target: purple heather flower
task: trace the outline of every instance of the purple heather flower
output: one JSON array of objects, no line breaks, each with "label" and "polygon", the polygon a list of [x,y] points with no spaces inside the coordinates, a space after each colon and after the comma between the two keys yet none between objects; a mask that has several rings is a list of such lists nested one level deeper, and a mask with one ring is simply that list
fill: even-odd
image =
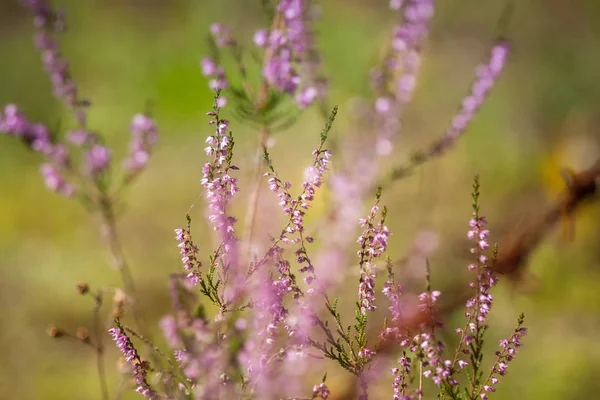
[{"label": "purple heather flower", "polygon": [[331,154],[330,150],[323,150],[319,148],[311,152],[315,157],[314,163],[305,170],[305,178],[301,186],[303,190],[301,194],[297,198],[293,198],[289,192],[292,185],[288,182],[283,183],[274,172],[266,172],[263,176],[268,177],[269,188],[272,192],[276,193],[280,200],[279,204],[282,208],[285,214],[290,215],[290,222],[282,235],[282,240],[286,243],[292,244],[296,243],[296,239],[290,239],[287,235],[304,231],[304,222],[305,210],[308,210],[316,192],[316,188],[319,188],[322,184],[323,176],[330,162]]},{"label": "purple heather flower", "polygon": [[228,277],[230,284],[225,293],[228,301],[236,297],[238,292],[243,289],[243,273],[239,267],[237,258],[238,242],[234,226],[237,221],[228,211],[229,204],[233,197],[238,191],[238,179],[232,176],[232,172],[239,168],[231,164],[233,152],[233,142],[228,129],[229,121],[219,118],[219,94],[215,97],[214,111],[206,114],[213,118],[208,125],[215,125],[215,133],[205,140],[208,145],[205,149],[206,154],[209,155],[209,161],[205,163],[202,169],[203,176],[201,182],[204,188],[208,202],[208,214],[207,218],[214,230],[219,233],[221,241],[217,255],[221,258],[220,263],[225,273],[232,274]]},{"label": "purple heather flower", "polygon": [[491,370],[491,373],[483,388],[486,392],[495,392],[495,385],[500,382],[498,376],[505,376],[507,372],[508,364],[512,361],[518,350],[522,345],[521,340],[527,333],[527,328],[523,327],[524,316],[522,314],[519,318],[517,327],[509,339],[504,339],[500,341],[501,350],[496,352],[497,359]]},{"label": "purple heather flower", "polygon": [[425,368],[424,372],[424,376],[431,379],[436,385],[440,386],[443,380],[447,380],[452,386],[458,383],[451,377],[452,369],[452,361],[443,359],[444,343],[436,339],[435,330],[442,327],[441,322],[435,320],[436,308],[435,303],[441,294],[439,291],[425,292],[419,295],[419,309],[431,316],[431,320],[420,328],[423,330],[428,329],[429,333],[422,333],[414,337],[409,344],[411,352],[416,353]]},{"label": "purple heather flower", "polygon": [[[302,192],[297,198],[293,198],[289,191],[292,185],[288,182],[283,183],[278,177],[275,172],[268,172],[263,175],[268,178],[268,181],[270,190],[277,194],[280,200],[279,204],[282,208],[285,214],[289,215],[289,221],[281,233],[279,239],[283,243],[292,245],[301,242],[301,248],[295,251],[296,261],[303,266],[299,270],[305,275],[304,280],[306,284],[311,285],[315,278],[314,267],[306,253],[305,241],[310,243],[314,239],[303,236],[304,228],[304,217],[312,202],[317,188],[321,186],[324,173],[327,170],[331,155],[330,151],[325,150],[320,147],[312,152],[315,157],[315,161],[305,172],[305,179],[302,184]],[[271,252],[274,252],[281,247],[272,247]],[[312,294],[315,290],[309,289],[306,294]],[[293,235],[297,235],[297,237],[289,237]]]},{"label": "purple heather flower", "polygon": [[0,133],[4,133],[10,136],[21,138],[34,150],[40,152],[48,152],[52,147],[51,138],[48,130],[43,124],[34,124],[28,121],[26,117],[21,113],[17,106],[11,104],[4,107],[4,113],[0,112]]},{"label": "purple heather flower", "polygon": [[392,107],[391,106],[391,100],[388,98],[384,97],[380,97],[376,99],[375,104],[375,109],[378,114],[386,114],[390,112]]},{"label": "purple heather flower", "polygon": [[210,28],[210,31],[213,36],[218,47],[224,47],[230,45],[235,45],[235,40],[232,34],[231,28],[225,25],[218,23],[213,23]]},{"label": "purple heather flower", "polygon": [[117,346],[125,357],[126,361],[130,363],[133,367],[133,371],[132,374],[136,381],[137,386],[136,391],[138,393],[149,399],[154,399],[158,398],[153,390],[147,382],[147,371],[149,367],[149,363],[146,361],[142,361],[133,344],[125,332],[124,329],[119,326],[118,327],[109,329],[108,331],[112,336]]},{"label": "purple heather flower", "polygon": [[66,181],[61,170],[69,166],[70,162],[69,155],[65,146],[58,144],[53,144],[49,131],[43,124],[31,124],[15,105],[6,105],[4,112],[0,112],[0,133],[4,133],[10,136],[20,138],[33,150],[42,153],[48,162],[43,164],[40,169],[42,175],[46,186],[51,190],[64,196],[69,197],[73,195],[75,191],[75,187]]},{"label": "purple heather flower", "polygon": [[[255,45],[264,49],[265,57],[262,69],[262,76],[270,87],[293,96],[300,108],[307,108],[315,99],[325,96],[326,88],[324,79],[317,76],[317,71],[320,60],[312,36],[310,20],[315,15],[309,11],[310,1],[306,0],[280,0],[277,5],[278,19],[279,23],[274,25],[270,30],[260,29],[254,33],[253,38]],[[225,90],[229,85],[222,67],[217,66],[214,60],[206,57],[201,60],[203,75],[212,78],[209,82],[209,87],[214,90]],[[221,24],[214,24],[209,28],[218,48],[230,46],[234,48],[238,45],[230,28]]]},{"label": "purple heather flower", "polygon": [[59,45],[54,36],[64,30],[63,12],[50,6],[46,0],[24,0],[23,3],[33,12],[35,25],[37,32],[35,38],[35,43],[41,54],[43,64],[49,77],[53,87],[55,96],[60,99],[70,108],[74,111],[77,119],[81,126],[85,126],[85,108],[89,103],[79,97],[76,82],[72,79],[70,70],[69,63],[60,53]]},{"label": "purple heather flower", "polygon": [[505,65],[509,50],[508,43],[502,42],[497,44],[492,48],[489,60],[486,64],[480,65],[477,69],[477,77],[471,88],[470,94],[464,99],[460,110],[454,117],[449,128],[448,127],[443,137],[433,151],[438,153],[441,152],[451,145],[456,139],[464,133],[475,114],[479,109],[487,97],[489,92],[496,82]]},{"label": "purple heather flower", "polygon": [[471,286],[477,288],[477,292],[475,296],[467,301],[467,310],[466,314],[469,319],[475,318],[478,324],[483,324],[492,307],[493,297],[488,291],[497,283],[497,279],[494,275],[492,269],[487,264],[487,257],[481,252],[489,246],[487,239],[490,232],[485,229],[486,220],[485,217],[481,217],[474,213],[472,218],[469,223],[471,229],[468,231],[467,236],[475,242],[476,246],[471,249],[477,260],[477,263],[469,265],[468,269],[477,271],[476,282],[472,282]]},{"label": "purple heather flower", "polygon": [[4,107],[4,113],[0,113],[0,132],[6,133],[8,135],[12,136],[21,137],[25,136],[28,131],[30,127],[28,122],[15,105],[10,104]]},{"label": "purple heather flower", "polygon": [[185,269],[188,273],[187,277],[194,286],[198,284],[200,280],[200,274],[199,269],[202,264],[198,261],[197,256],[199,250],[197,246],[192,242],[189,228],[187,229],[177,228],[175,230],[176,238],[182,259],[181,259]]},{"label": "purple heather flower", "polygon": [[361,311],[364,315],[367,310],[371,311],[375,309],[374,303],[375,299],[375,294],[374,290],[376,274],[376,266],[373,261],[379,257],[386,251],[388,239],[390,232],[384,224],[385,210],[379,222],[375,226],[375,219],[379,213],[379,207],[377,204],[372,207],[368,219],[361,218],[359,222],[365,229],[357,241],[362,246],[358,252],[360,267],[360,278],[358,298],[358,302]]},{"label": "purple heather flower", "polygon": [[296,101],[300,107],[300,108],[305,109],[318,97],[319,93],[317,88],[310,86],[298,92],[296,96]]},{"label": "purple heather flower", "polygon": [[72,131],[67,134],[67,141],[76,146],[80,147],[87,143],[88,143],[92,140],[93,140],[88,132],[84,130],[75,130],[77,131]]},{"label": "purple heather flower", "polygon": [[[383,66],[376,68],[372,71],[372,79],[377,97],[374,107],[376,112],[381,115],[377,147],[379,154],[386,155],[392,152],[392,139],[400,128],[399,114],[412,98],[417,84],[417,75],[421,62],[421,46],[428,34],[429,24],[434,12],[433,0],[409,0],[403,1],[391,0],[390,9],[398,11],[402,21],[394,28],[391,46],[391,54],[383,61]],[[386,77],[393,77],[394,81],[390,82]]]},{"label": "purple heather flower", "polygon": [[204,76],[209,77],[215,75],[217,72],[217,67],[214,61],[211,59],[207,57],[203,57],[201,61],[202,72]]},{"label": "purple heather flower", "polygon": [[389,309],[392,315],[391,321],[395,323],[401,322],[402,313],[402,309],[400,299],[403,290],[402,286],[394,283],[390,280],[385,282],[382,292],[390,301],[390,305]]},{"label": "purple heather flower", "polygon": [[406,385],[411,373],[411,359],[407,357],[401,357],[396,361],[398,361],[399,367],[392,368],[392,373],[394,376],[394,380],[392,384],[393,390],[393,400],[407,400],[412,398],[405,395]]},{"label": "purple heather flower", "polygon": [[320,397],[322,399],[327,399],[330,395],[330,390],[324,382],[321,383],[313,387],[313,391],[312,398],[315,399]]},{"label": "purple heather flower", "polygon": [[365,358],[366,360],[370,360],[372,357],[376,355],[376,352],[366,348],[365,348],[358,352],[358,357],[361,358]]},{"label": "purple heather flower", "polygon": [[345,149],[340,152],[344,156],[349,157],[346,170],[337,172],[331,176],[330,181],[334,213],[332,218],[322,231],[320,239],[323,244],[323,251],[315,258],[315,264],[319,274],[320,284],[326,286],[342,280],[345,275],[342,265],[346,265],[350,247],[355,244],[351,237],[356,237],[356,222],[360,217],[363,209],[365,196],[377,172],[373,159],[375,155],[369,147],[364,147],[361,142],[360,148],[356,148],[356,152],[350,149]]},{"label": "purple heather flower", "polygon": [[295,96],[296,101],[301,108],[307,108],[316,98],[324,96],[325,88],[315,75],[319,61],[318,53],[315,48],[312,38],[310,23],[311,14],[308,9],[310,5],[309,0],[281,0],[276,8],[282,17],[282,24],[268,33],[262,29],[255,32],[254,41],[257,45],[266,49],[267,58],[263,67],[263,76],[270,85],[281,91]]},{"label": "purple heather flower", "polygon": [[[224,69],[221,67],[216,65],[215,61],[208,57],[203,57],[201,61],[201,66],[203,75],[208,78],[212,78],[209,81],[209,87],[213,90],[221,90],[225,89],[229,86],[225,74]],[[223,104],[224,97],[219,96],[219,101]]]},{"label": "purple heather flower", "polygon": [[268,38],[268,34],[266,30],[262,29],[260,29],[256,31],[254,35],[253,40],[256,45],[260,47],[265,47],[267,43]]},{"label": "purple heather flower", "polygon": [[134,175],[142,171],[146,166],[153,148],[156,144],[158,139],[158,131],[154,120],[145,114],[138,114],[133,117],[130,128],[132,137],[129,147],[129,154],[124,163],[125,168],[129,174]]},{"label": "purple heather flower", "polygon": [[403,3],[403,0],[390,0],[389,5],[390,9],[394,10],[398,10],[402,7]]},{"label": "purple heather flower", "polygon": [[109,149],[104,146],[97,144],[93,144],[90,148],[86,150],[85,155],[84,153],[85,167],[86,171],[92,176],[96,176],[106,171],[110,164],[111,158],[111,153]]},{"label": "purple heather flower", "polygon": [[[293,275],[290,269],[290,263],[282,258],[283,249],[277,248],[270,252],[276,269],[272,271],[262,268],[257,270],[251,283],[254,300],[252,310],[253,315],[250,321],[250,325],[247,331],[248,337],[244,344],[243,357],[241,361],[247,365],[247,371],[250,379],[261,382],[257,388],[260,398],[267,397],[268,393],[273,393],[273,382],[280,376],[279,369],[288,367],[288,361],[295,361],[289,365],[297,368],[303,368],[301,343],[303,339],[302,330],[303,318],[301,314],[290,316],[288,309],[284,305],[285,295],[298,293],[298,289],[293,280]],[[267,362],[280,352],[283,363],[275,367]],[[278,336],[288,338],[285,342],[289,350],[285,352],[280,350]]]},{"label": "purple heather flower", "polygon": [[230,171],[238,168],[232,166],[229,161],[232,149],[232,144],[228,135],[228,121],[220,119],[218,115],[218,106],[216,113],[210,113],[216,118],[210,122],[216,124],[216,130],[215,134],[208,137],[206,141],[209,146],[204,150],[208,155],[212,156],[212,160],[204,165],[203,172],[202,184],[205,188],[207,197],[209,201],[209,214],[208,219],[213,224],[213,228],[221,232],[223,236],[226,249],[232,245],[232,241],[236,241],[233,226],[235,220],[233,217],[227,216],[226,211],[227,204],[238,191],[237,179],[229,175]]},{"label": "purple heather flower", "polygon": [[182,343],[181,339],[179,335],[177,323],[175,317],[169,315],[161,318],[160,325],[164,336],[169,346],[173,349],[178,349],[182,347]]},{"label": "purple heather flower", "polygon": [[41,165],[40,172],[44,178],[44,182],[47,188],[52,191],[62,195],[66,197],[70,197],[74,194],[75,190],[74,186],[66,181],[65,180],[57,169],[51,164],[46,163]]}]

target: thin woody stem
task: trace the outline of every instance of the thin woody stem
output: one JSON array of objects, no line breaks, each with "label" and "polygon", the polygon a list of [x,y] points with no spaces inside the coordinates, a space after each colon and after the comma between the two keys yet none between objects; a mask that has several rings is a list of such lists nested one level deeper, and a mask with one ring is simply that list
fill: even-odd
[{"label": "thin woody stem", "polygon": [[104,346],[102,338],[103,337],[104,329],[101,322],[100,311],[103,301],[102,293],[100,290],[95,294],[93,296],[94,301],[93,318],[93,327],[96,339],[96,357],[98,376],[103,400],[108,400],[109,398],[104,361]]},{"label": "thin woody stem", "polygon": [[[101,193],[99,201],[101,211],[100,213],[103,221],[102,234],[106,241],[109,247],[111,258],[111,265],[119,272],[125,290],[127,294],[135,299],[137,292],[133,277],[130,268],[126,261],[120,242],[116,227],[116,222],[111,200],[105,193]],[[132,316],[141,332],[146,333],[145,324],[135,307],[131,307]]]},{"label": "thin woody stem", "polygon": [[268,127],[264,125],[259,134],[259,142],[256,151],[254,163],[254,169],[252,177],[253,182],[250,196],[248,201],[244,231],[244,237],[243,242],[246,246],[247,262],[250,263],[252,256],[252,244],[260,194],[262,178],[261,170],[263,149],[268,141],[269,135]]}]

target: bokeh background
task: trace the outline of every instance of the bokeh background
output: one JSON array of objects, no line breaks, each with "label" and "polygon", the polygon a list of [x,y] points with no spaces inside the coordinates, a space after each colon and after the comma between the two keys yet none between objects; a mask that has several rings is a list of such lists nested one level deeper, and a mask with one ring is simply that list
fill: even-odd
[{"label": "bokeh background", "polygon": [[[418,233],[433,232],[439,245],[430,255],[434,286],[442,289],[464,276],[468,258],[466,236],[470,214],[470,188],[472,175],[479,172],[482,184],[482,210],[489,218],[493,239],[499,240],[519,231],[543,211],[564,186],[559,168],[586,169],[600,156],[600,2],[594,0],[518,2],[507,33],[512,51],[506,71],[464,137],[446,155],[425,165],[409,178],[399,181],[385,193],[384,200],[390,209],[391,256],[400,258],[410,250]],[[120,212],[119,227],[140,293],[137,302],[152,327],[169,310],[167,276],[181,269],[172,230],[184,223],[185,213],[199,195],[204,139],[210,132],[205,115],[213,99],[198,63],[207,50],[206,37],[210,22],[230,23],[242,39],[263,23],[259,1],[239,0],[56,0],[67,12],[68,30],[61,43],[83,95],[93,101],[88,124],[105,136],[117,159],[125,154],[131,117],[151,105],[162,135],[148,170],[129,192],[126,205]],[[95,288],[119,286],[118,274],[109,268],[106,250],[98,232],[98,221],[73,202],[46,191],[38,172],[39,157],[11,138],[1,136],[0,145],[0,399],[99,399],[94,353],[80,344],[49,338],[44,331],[49,323],[71,331],[90,324],[92,300],[78,295],[74,285],[82,280]],[[552,230],[534,250],[526,266],[526,275],[515,284],[504,282],[494,290],[497,298],[491,323],[490,352],[500,337],[512,331],[518,312],[525,312],[531,335],[494,396],[498,399],[591,399],[600,391],[600,201],[586,203],[576,214],[574,240],[567,240],[562,229]],[[416,98],[408,110],[393,158],[401,161],[439,136],[452,116],[494,38],[496,23],[505,5],[503,1],[448,0],[438,3]],[[325,71],[331,78],[330,101],[341,106],[333,134],[344,137],[355,98],[369,95],[367,72],[379,55],[394,20],[386,1],[330,0],[322,2],[322,18],[318,24]],[[15,103],[33,120],[67,128],[75,124],[54,97],[32,41],[32,22],[16,0],[0,0],[0,104]],[[298,181],[310,159],[322,122],[317,112],[309,111],[291,128],[277,135],[273,156],[281,174]],[[250,172],[257,132],[233,120],[241,176]],[[116,354],[110,345],[107,364],[111,388],[117,385]],[[332,374],[329,382],[333,391],[345,379],[343,374]],[[460,323],[460,310],[446,322],[451,327]],[[313,210],[318,217],[326,208],[323,200]],[[202,221],[202,206],[197,206],[195,218]]]}]

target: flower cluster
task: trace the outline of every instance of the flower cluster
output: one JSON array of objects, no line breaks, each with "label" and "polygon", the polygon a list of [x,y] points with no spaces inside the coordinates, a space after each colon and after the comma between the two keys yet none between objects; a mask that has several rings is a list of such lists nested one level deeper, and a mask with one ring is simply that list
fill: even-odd
[{"label": "flower cluster", "polygon": [[65,146],[61,144],[55,144],[47,128],[42,124],[34,124],[30,122],[26,118],[15,105],[6,105],[4,112],[0,112],[0,133],[19,138],[31,149],[44,155],[46,162],[41,165],[40,170],[46,185],[49,189],[64,196],[69,197],[73,195],[75,191],[75,186],[67,181],[65,177],[65,173],[71,166],[71,159]]},{"label": "flower cluster", "polygon": [[[304,281],[309,285],[315,280],[314,267],[306,251],[305,242],[312,243],[314,239],[308,236],[304,236],[304,217],[312,202],[317,188],[321,187],[323,180],[323,174],[327,171],[331,156],[331,152],[322,148],[323,142],[320,147],[311,153],[315,156],[315,160],[305,173],[305,178],[302,184],[303,189],[300,195],[296,199],[292,196],[289,190],[292,186],[290,182],[282,182],[273,168],[263,176],[268,177],[269,188],[274,193],[276,193],[280,200],[279,204],[282,208],[285,214],[289,216],[288,222],[282,231],[278,241],[271,247],[270,254],[280,253],[282,250],[277,243],[280,242],[291,245],[299,243],[301,244],[300,248],[295,251],[296,261],[301,265],[300,272],[306,274]],[[265,153],[268,163],[271,163],[267,153]],[[309,289],[309,294],[314,291]],[[297,238],[292,236],[297,234]]]},{"label": "flower cluster", "polygon": [[310,8],[311,0],[281,0],[277,6],[278,18],[270,31],[263,29],[257,30],[254,35],[254,43],[258,46],[265,49],[265,58],[262,73],[267,83],[278,90],[295,96],[296,103],[303,109],[308,107],[316,98],[323,97],[326,89],[322,79],[316,79],[315,75],[318,68],[319,58],[313,42],[310,21],[314,13]]},{"label": "flower cluster", "polygon": [[[527,328],[523,327],[523,314],[519,318],[517,326],[513,333],[509,339],[504,339],[500,341],[500,346],[502,350],[496,352],[497,359],[486,382],[482,385],[484,392],[495,392],[496,390],[495,386],[500,382],[498,376],[505,376],[507,372],[508,363],[512,361],[518,350],[522,345],[521,340],[527,333]],[[480,393],[480,397],[484,400],[489,396],[485,393]]]},{"label": "flower cluster", "polygon": [[375,68],[372,72],[373,84],[377,97],[374,103],[375,112],[380,115],[377,148],[379,154],[389,154],[392,149],[392,139],[400,127],[400,121],[399,114],[407,103],[412,99],[417,83],[417,75],[421,62],[421,44],[426,39],[429,28],[429,24],[434,12],[433,0],[408,0],[404,3],[400,2],[390,2],[390,9],[399,11],[401,21],[394,29],[389,55],[384,61],[383,67]]},{"label": "flower cluster", "polygon": [[402,323],[402,316],[403,310],[400,297],[403,289],[402,285],[397,284],[393,281],[393,277],[391,276],[385,283],[382,292],[389,301],[391,306],[387,307],[391,314],[391,318],[390,321],[393,326],[384,328],[386,329],[381,333],[380,338],[387,340],[397,340],[401,337],[400,326]]},{"label": "flower cluster", "polygon": [[[309,0],[280,0],[277,9],[281,17],[281,23],[277,25],[267,35],[261,30],[255,34],[255,44],[265,46],[267,55],[263,69],[263,75],[268,83],[279,90],[291,94],[295,93],[300,83],[301,78],[294,64],[301,62],[306,50],[305,21],[307,12],[306,7]],[[305,96],[307,101],[302,103],[303,105],[311,102],[315,97]],[[316,96],[316,89],[314,95]]]},{"label": "flower cluster", "polygon": [[[224,69],[216,64],[214,60],[208,57],[203,57],[201,61],[201,66],[202,72],[205,77],[210,78],[209,87],[213,90],[222,90],[228,88],[228,82],[226,78]],[[226,103],[225,97],[221,96],[219,99],[219,107],[224,107]]]},{"label": "flower cluster", "polygon": [[397,361],[400,367],[393,367],[391,371],[394,378],[392,386],[393,388],[393,400],[411,400],[414,398],[409,395],[408,396],[406,392],[408,384],[409,384],[408,379],[411,373],[412,367],[410,358],[405,356],[401,356]]},{"label": "flower cluster", "polygon": [[450,127],[445,134],[448,140],[454,140],[463,133],[479,108],[484,103],[489,91],[494,85],[505,65],[509,50],[507,43],[502,42],[497,44],[492,48],[490,58],[487,64],[480,65],[477,69],[477,78],[471,88],[470,94],[464,99],[460,110],[453,119]]},{"label": "flower cluster", "polygon": [[393,69],[401,69],[401,72],[395,83],[395,92],[396,100],[402,102],[407,102],[412,98],[412,94],[416,85],[416,74],[421,62],[419,51],[420,51],[420,45],[427,36],[429,28],[428,26],[434,12],[433,0],[407,0],[404,6],[403,17],[404,22],[396,28],[393,35],[392,46],[393,50],[398,56],[395,63],[392,59],[390,67]]},{"label": "flower cluster", "polygon": [[436,329],[442,328],[442,324],[436,318],[437,309],[435,305],[441,294],[440,291],[424,292],[419,295],[419,309],[427,318],[426,322],[422,325],[421,330],[424,332],[414,337],[411,344],[411,351],[417,355],[424,369],[423,376],[430,378],[439,387],[444,380],[448,380],[451,385],[458,385],[457,381],[451,377],[452,371],[452,361],[447,359],[443,360],[443,355],[445,346],[443,342],[436,337]]},{"label": "flower cluster", "polygon": [[374,226],[374,221],[380,210],[379,206],[376,205],[371,208],[369,216],[366,219],[362,218],[359,221],[361,227],[366,227],[365,229],[357,241],[362,246],[364,247],[364,251],[359,254],[360,257],[367,257],[378,258],[386,251],[390,231],[384,224],[386,213],[386,209],[383,210],[382,217],[378,223]]},{"label": "flower cluster", "polygon": [[330,391],[326,384],[323,382],[313,387],[313,393],[312,398],[315,399],[320,397],[322,399],[327,399],[330,395]]},{"label": "flower cluster", "polygon": [[81,126],[85,126],[86,116],[86,108],[90,103],[86,100],[79,98],[77,85],[75,81],[72,79],[68,61],[61,55],[58,42],[55,40],[54,35],[63,31],[65,26],[62,11],[51,7],[46,0],[24,0],[24,4],[30,8],[34,15],[34,22],[37,32],[35,38],[35,43],[38,49],[41,53],[43,64],[51,80],[55,96],[64,101],[66,105],[74,111],[77,119]]},{"label": "flower cluster", "polygon": [[136,392],[149,399],[154,399],[158,398],[153,390],[147,381],[147,371],[150,367],[149,363],[142,360],[122,326],[118,325],[117,327],[109,329],[108,331],[112,336],[114,341],[125,357],[125,360],[133,366],[133,371],[132,373],[136,380],[137,387]]},{"label": "flower cluster", "polygon": [[209,221],[213,224],[213,228],[221,234],[223,242],[223,254],[229,254],[237,241],[234,231],[235,218],[227,214],[227,204],[238,191],[237,178],[230,176],[230,170],[238,170],[231,163],[232,152],[234,143],[231,135],[228,131],[229,121],[219,118],[219,94],[216,95],[214,111],[206,114],[214,118],[208,122],[215,125],[216,132],[205,140],[208,145],[205,149],[205,153],[213,159],[207,162],[202,169],[203,177],[200,182],[204,186],[209,204]]},{"label": "flower cluster", "polygon": [[[381,218],[375,225],[375,220],[380,211],[379,207],[376,203],[372,208],[368,217],[359,219],[360,225],[365,228],[363,232],[357,240],[361,247],[358,253],[361,272],[358,295],[361,312],[365,314],[367,310],[371,311],[376,308],[374,304],[375,298],[375,294],[374,290],[376,274],[375,265],[373,260],[380,257],[386,250],[390,231],[384,224],[387,211],[384,207]],[[378,197],[377,204],[379,200],[379,193]]]},{"label": "flower cluster", "polygon": [[[222,90],[230,87],[224,68],[219,64],[225,49],[231,53],[241,79],[241,86],[231,85],[231,91],[235,100],[239,102],[237,109],[242,114],[254,119],[260,114],[264,117],[264,113],[276,108],[282,98],[293,96],[300,109],[305,109],[318,98],[324,98],[326,93],[326,79],[319,74],[320,58],[313,37],[311,21],[315,16],[311,0],[279,0],[273,10],[273,21],[269,29],[259,28],[253,35],[253,43],[264,51],[260,67],[262,78],[259,88],[253,88],[245,62],[245,52],[238,43],[230,27],[217,23],[211,25],[210,32],[214,45],[211,57],[203,57],[201,61],[202,72],[209,80],[209,87],[213,90]],[[219,98],[221,108],[226,104],[226,98]],[[279,118],[273,117],[272,122]]]},{"label": "flower cluster", "polygon": [[187,321],[180,321],[180,332],[185,341],[187,347],[175,351],[175,357],[182,369],[184,375],[192,387],[194,398],[206,398],[209,393],[219,398],[226,398],[222,392],[223,380],[225,367],[224,362],[226,355],[225,349],[221,347],[214,335],[214,330],[206,321],[199,318],[194,318]]},{"label": "flower cluster", "polygon": [[198,285],[200,278],[199,268],[201,267],[201,262],[197,260],[198,247],[192,242],[189,225],[187,229],[179,228],[175,229],[176,239],[179,243],[178,245],[182,257],[182,261],[185,269],[188,273],[187,277],[193,285]]},{"label": "flower cluster", "polygon": [[482,252],[489,246],[487,239],[489,232],[485,227],[486,221],[485,217],[480,217],[474,213],[473,217],[470,221],[471,230],[468,231],[468,238],[476,242],[476,247],[471,248],[471,252],[476,255],[477,260],[475,264],[470,264],[468,269],[476,272],[476,282],[471,282],[470,286],[477,289],[477,295],[467,301],[467,310],[466,317],[470,318],[474,315],[479,324],[483,324],[492,306],[493,298],[489,291],[497,282],[497,278],[493,273],[492,269],[487,265],[488,257]]},{"label": "flower cluster", "polygon": [[91,133],[83,129],[68,132],[67,137],[68,142],[77,147],[80,147],[85,149],[83,156],[83,172],[88,176],[97,179],[108,170],[111,162],[111,151],[106,147],[101,144],[101,136]]},{"label": "flower cluster", "polygon": [[0,132],[19,138],[25,141],[33,150],[42,152],[51,146],[51,138],[47,128],[42,124],[34,124],[29,122],[16,105],[8,104],[0,114]]},{"label": "flower cluster", "polygon": [[130,129],[132,138],[129,147],[129,154],[124,163],[126,169],[129,176],[136,175],[146,167],[153,147],[157,144],[158,132],[155,121],[145,114],[138,114],[133,117]]},{"label": "flower cluster", "polygon": [[330,150],[315,149],[312,154],[316,156],[313,165],[306,169],[305,178],[302,184],[303,192],[296,198],[292,197],[289,190],[292,186],[289,182],[282,182],[274,171],[265,173],[264,176],[268,178],[269,187],[272,192],[277,194],[280,200],[279,204],[282,208],[285,214],[290,215],[290,222],[285,230],[285,237],[282,238],[282,242],[291,244],[295,243],[294,239],[290,239],[286,235],[304,231],[304,222],[305,210],[310,209],[310,204],[314,199],[315,189],[321,186],[323,175],[330,161],[331,154]]},{"label": "flower cluster", "polygon": [[289,292],[285,277],[277,280],[273,280],[265,277],[266,275],[265,271],[261,271],[262,278],[259,279],[254,290],[258,295],[253,305],[254,311],[251,324],[252,328],[252,336],[247,342],[245,348],[248,357],[247,364],[247,370],[252,379],[257,379],[260,375],[261,379],[266,379],[270,375],[272,366],[268,364],[268,359],[278,352],[273,351],[277,341],[279,327],[284,324],[289,311],[284,307],[283,302],[284,296]]},{"label": "flower cluster", "polygon": [[220,48],[228,46],[235,46],[236,42],[230,27],[223,24],[217,23],[213,23],[210,27],[210,32],[215,40],[216,45]]}]

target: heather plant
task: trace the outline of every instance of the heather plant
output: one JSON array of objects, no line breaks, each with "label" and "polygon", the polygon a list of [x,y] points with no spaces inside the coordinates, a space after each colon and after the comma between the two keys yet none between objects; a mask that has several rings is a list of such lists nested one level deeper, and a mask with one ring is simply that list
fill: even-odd
[{"label": "heather plant", "polygon": [[[80,203],[91,213],[99,215],[114,265],[122,279],[122,289],[92,289],[87,283],[78,284],[77,291],[94,299],[92,334],[84,330],[72,333],[53,326],[49,330],[50,336],[76,339],[95,350],[102,398],[109,399],[104,357],[107,332],[123,355],[122,373],[129,375],[136,392],[149,399],[218,399],[245,398],[324,399],[337,396],[327,384],[327,375],[315,376],[315,365],[342,369],[357,380],[356,398],[369,399],[376,379],[387,376],[391,398],[407,400],[434,397],[456,399],[488,399],[506,373],[527,331],[520,315],[515,330],[492,351],[484,346],[488,316],[495,301],[491,292],[499,279],[492,268],[500,249],[490,243],[485,217],[479,213],[479,177],[473,179],[471,215],[467,237],[472,242],[470,295],[465,305],[464,324],[456,328],[457,344],[449,348],[442,335],[444,327],[438,307],[441,291],[432,289],[429,270],[416,304],[395,276],[395,264],[387,252],[395,237],[385,223],[390,210],[383,203],[384,188],[430,158],[442,154],[463,134],[504,68],[509,49],[502,39],[492,45],[489,59],[477,68],[475,80],[447,130],[428,150],[417,152],[407,165],[396,165],[389,171],[382,171],[384,157],[393,153],[393,141],[401,127],[401,116],[417,85],[418,73],[434,7],[433,0],[391,0],[390,9],[399,16],[382,61],[370,71],[373,92],[368,119],[359,124],[370,126],[368,143],[360,142],[360,152],[351,147],[354,136],[345,141],[329,137],[339,109],[328,104],[327,81],[322,71],[313,22],[318,15],[316,6],[309,0],[262,1],[268,25],[255,31],[251,44],[239,42],[233,29],[217,22],[210,27],[211,54],[202,58],[200,67],[214,93],[213,109],[206,113],[211,131],[206,140],[206,161],[201,169],[207,221],[214,231],[216,246],[194,241],[192,207],[173,233],[183,269],[167,278],[173,311],[159,322],[168,348],[160,350],[135,305],[136,285],[122,251],[116,224],[115,208],[125,191],[142,173],[157,142],[158,129],[150,114],[138,114],[132,118],[129,154],[118,166],[100,135],[87,125],[86,112],[91,103],[82,97],[59,46],[58,37],[65,27],[64,14],[45,0],[23,0],[34,16],[35,42],[56,95],[72,113],[78,128],[67,132],[55,132],[44,125],[31,122],[17,106],[8,104],[0,115],[0,132],[19,139],[44,160],[39,170],[48,189]],[[302,182],[294,185],[280,174],[270,152],[276,151],[271,136],[293,123],[302,111],[315,105],[320,109],[324,124]],[[258,144],[242,228],[233,210],[240,196],[232,124],[223,114],[257,128]],[[256,215],[265,184],[279,203],[271,213],[280,213],[284,222],[275,235],[268,236]],[[330,191],[329,225],[313,236],[305,221],[316,197]],[[356,300],[352,314],[342,308],[335,289],[346,277],[356,275],[353,289],[341,293]],[[108,294],[112,294],[111,328],[104,323],[102,309]],[[384,304],[388,312],[384,320],[374,312]],[[337,155],[349,158],[332,171]],[[493,354],[490,368],[483,363],[485,353]],[[357,255],[353,261],[346,255],[353,245]]]}]

